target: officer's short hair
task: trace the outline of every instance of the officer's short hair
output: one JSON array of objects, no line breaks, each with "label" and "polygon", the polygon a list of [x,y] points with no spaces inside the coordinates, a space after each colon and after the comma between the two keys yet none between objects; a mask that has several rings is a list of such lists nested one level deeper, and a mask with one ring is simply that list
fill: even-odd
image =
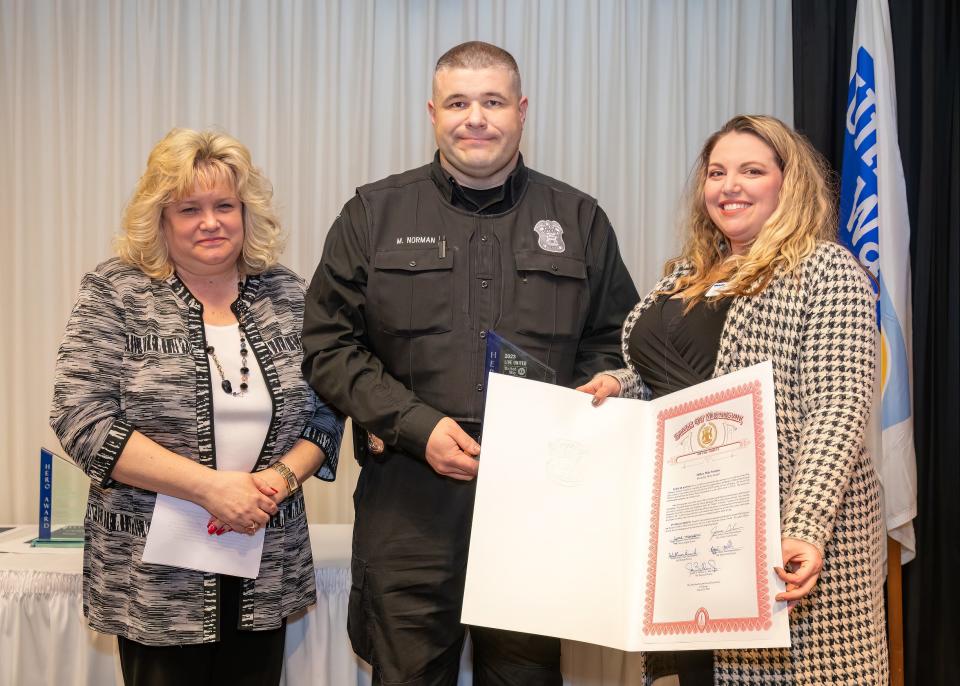
[{"label": "officer's short hair", "polygon": [[[436,63],[435,73],[445,69],[471,69],[502,68],[511,72],[515,83],[517,97],[521,94],[521,80],[517,62],[509,52],[495,45],[480,41],[469,41],[455,46],[442,55]],[[434,87],[436,82],[434,77]]]}]

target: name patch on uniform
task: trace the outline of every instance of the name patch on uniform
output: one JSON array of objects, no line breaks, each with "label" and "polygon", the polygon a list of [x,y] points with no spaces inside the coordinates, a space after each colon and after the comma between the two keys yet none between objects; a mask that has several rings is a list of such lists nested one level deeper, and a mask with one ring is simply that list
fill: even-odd
[{"label": "name patch on uniform", "polygon": [[420,245],[427,244],[432,245],[437,243],[437,236],[402,236],[396,238],[396,245]]},{"label": "name patch on uniform", "polygon": [[546,251],[554,253],[561,253],[565,251],[565,245],[562,238],[563,230],[560,224],[554,220],[540,220],[536,224],[533,230],[538,234],[538,244],[540,248]]}]

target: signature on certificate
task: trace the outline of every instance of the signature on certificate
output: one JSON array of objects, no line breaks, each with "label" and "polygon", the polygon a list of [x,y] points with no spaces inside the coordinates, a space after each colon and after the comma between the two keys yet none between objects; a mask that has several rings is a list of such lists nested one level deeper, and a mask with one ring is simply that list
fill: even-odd
[{"label": "signature on certificate", "polygon": [[691,549],[693,550],[688,549],[681,551],[672,551],[668,553],[669,559],[675,561],[682,561],[691,559],[697,557],[698,553],[696,548]]},{"label": "signature on certificate", "polygon": [[724,543],[717,545],[711,545],[710,550],[713,555],[719,555],[730,554],[740,551],[741,547],[734,544],[732,540],[729,540]]},{"label": "signature on certificate", "polygon": [[694,533],[692,534],[685,534],[676,536],[670,539],[670,543],[673,545],[682,545],[695,542],[700,538],[700,533]]},{"label": "signature on certificate", "polygon": [[685,566],[690,576],[709,576],[718,572],[719,570],[715,560],[710,560],[701,562],[689,561]]},{"label": "signature on certificate", "polygon": [[722,538],[735,536],[739,534],[743,531],[743,528],[734,523],[730,523],[724,526],[716,526],[711,529],[710,541]]}]

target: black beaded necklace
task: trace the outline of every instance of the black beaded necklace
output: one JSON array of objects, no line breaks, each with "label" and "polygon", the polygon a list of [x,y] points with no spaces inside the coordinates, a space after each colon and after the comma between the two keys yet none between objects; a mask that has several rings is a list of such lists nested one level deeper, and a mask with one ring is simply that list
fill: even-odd
[{"label": "black beaded necklace", "polygon": [[[239,397],[245,395],[248,389],[249,369],[247,363],[247,356],[248,352],[245,331],[242,316],[238,320],[238,328],[240,336],[240,351],[241,359],[239,391],[234,391],[231,381],[225,377],[222,366],[215,353],[215,348],[209,344],[206,348],[206,353],[212,358],[215,365],[222,380],[221,387],[224,392],[235,397]],[[242,283],[238,282],[238,295],[242,287]]]}]

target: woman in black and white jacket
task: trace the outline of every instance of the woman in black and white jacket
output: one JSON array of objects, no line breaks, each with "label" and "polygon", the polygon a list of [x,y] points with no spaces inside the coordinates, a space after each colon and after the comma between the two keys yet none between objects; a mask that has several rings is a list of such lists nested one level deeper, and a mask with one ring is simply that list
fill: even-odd
[{"label": "woman in black and white jacket", "polygon": [[787,586],[777,599],[791,604],[791,647],[781,649],[726,650],[646,655],[646,683],[663,673],[679,673],[681,686],[761,684],[876,686],[886,685],[888,672],[883,609],[883,541],[879,484],[863,439],[873,391],[876,335],[875,297],[867,274],[848,251],[836,243],[836,210],[821,158],[803,137],[770,116],[737,116],[707,140],[695,166],[686,221],[688,236],[681,256],[668,262],[665,276],[627,317],[621,337],[626,368],[598,375],[580,389],[594,394],[596,405],[609,395],[652,398],[767,360],[773,361],[779,453],[782,550],[785,569],[776,570]]},{"label": "woman in black and white jacket", "polygon": [[[307,386],[300,373],[304,281],[276,262],[282,247],[280,228],[271,208],[272,190],[243,145],[225,134],[175,129],[156,145],[127,209],[115,256],[84,276],[58,355],[51,424],[71,458],[91,477],[84,559],[84,610],[92,629],[117,635],[126,684],[276,684],[281,674],[285,618],[312,603],[316,595],[301,481],[313,474],[333,481],[344,421]],[[266,527],[260,573],[252,580],[141,562],[157,492],[194,502],[210,512],[208,535],[244,535]]]}]

